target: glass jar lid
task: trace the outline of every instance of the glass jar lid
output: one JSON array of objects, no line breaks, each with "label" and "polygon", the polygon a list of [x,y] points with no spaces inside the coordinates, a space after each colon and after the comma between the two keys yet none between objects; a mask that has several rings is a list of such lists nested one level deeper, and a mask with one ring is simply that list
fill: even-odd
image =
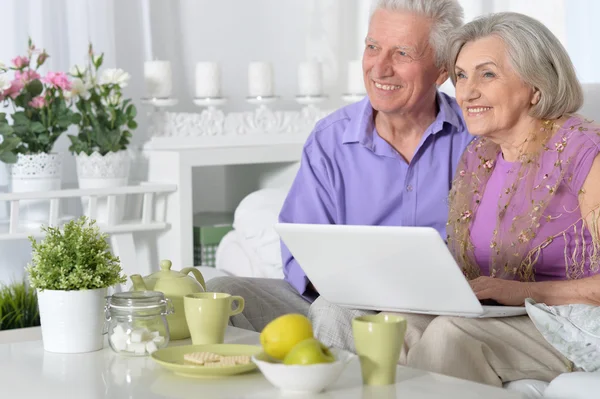
[{"label": "glass jar lid", "polygon": [[126,292],[116,293],[111,296],[107,297],[107,307],[123,311],[128,310],[134,311],[139,310],[164,309],[167,307],[167,302],[162,292],[154,291],[132,291],[130,292]]}]

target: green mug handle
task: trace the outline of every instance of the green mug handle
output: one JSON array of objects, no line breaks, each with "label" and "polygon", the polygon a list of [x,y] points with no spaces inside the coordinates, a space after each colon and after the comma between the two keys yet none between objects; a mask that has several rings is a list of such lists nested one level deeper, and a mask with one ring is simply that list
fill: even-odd
[{"label": "green mug handle", "polygon": [[244,310],[245,303],[244,299],[240,296],[231,296],[231,304],[232,304],[237,301],[237,306],[236,310],[230,309],[230,314],[228,315],[232,316],[236,315],[240,313]]}]

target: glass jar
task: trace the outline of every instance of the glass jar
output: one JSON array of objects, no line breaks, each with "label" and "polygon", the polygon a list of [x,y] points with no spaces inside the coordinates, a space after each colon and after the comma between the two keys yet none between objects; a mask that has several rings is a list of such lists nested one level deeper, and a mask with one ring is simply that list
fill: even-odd
[{"label": "glass jar", "polygon": [[115,294],[106,298],[105,314],[106,322],[105,329],[107,333],[110,347],[117,353],[133,356],[145,356],[152,353],[158,349],[166,347],[170,338],[169,328],[166,315],[173,313],[173,306],[170,300],[165,298],[163,293],[155,291],[134,291]]}]

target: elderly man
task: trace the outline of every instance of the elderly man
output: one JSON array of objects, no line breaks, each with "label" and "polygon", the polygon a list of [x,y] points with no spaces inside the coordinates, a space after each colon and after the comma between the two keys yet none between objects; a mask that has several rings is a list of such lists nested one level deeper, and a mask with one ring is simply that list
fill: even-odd
[{"label": "elderly man", "polygon": [[[462,120],[460,109],[452,98],[436,90],[448,78],[445,68],[445,40],[451,30],[462,24],[462,9],[456,0],[380,0],[375,3],[371,16],[363,57],[364,80],[368,96],[360,102],[342,108],[319,122],[305,144],[300,167],[280,214],[280,222],[334,224],[432,226],[444,236],[447,217],[447,197],[459,158],[471,139]],[[273,318],[292,312],[311,314],[316,332],[327,344],[340,344],[339,337],[332,336],[321,322],[321,312],[334,313],[340,322],[332,331],[346,331],[353,313],[336,307],[319,298],[299,264],[282,243],[282,252],[285,280],[221,277],[208,282],[209,289],[243,296],[247,303],[243,313],[231,319],[234,326],[260,331]]]}]

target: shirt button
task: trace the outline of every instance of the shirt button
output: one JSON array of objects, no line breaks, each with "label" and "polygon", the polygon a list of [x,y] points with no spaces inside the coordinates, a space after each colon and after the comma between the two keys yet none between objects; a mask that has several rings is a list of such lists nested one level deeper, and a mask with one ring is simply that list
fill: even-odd
[{"label": "shirt button", "polygon": [[406,188],[406,189],[408,192],[412,192],[413,191],[413,187],[412,185],[408,185]]}]

